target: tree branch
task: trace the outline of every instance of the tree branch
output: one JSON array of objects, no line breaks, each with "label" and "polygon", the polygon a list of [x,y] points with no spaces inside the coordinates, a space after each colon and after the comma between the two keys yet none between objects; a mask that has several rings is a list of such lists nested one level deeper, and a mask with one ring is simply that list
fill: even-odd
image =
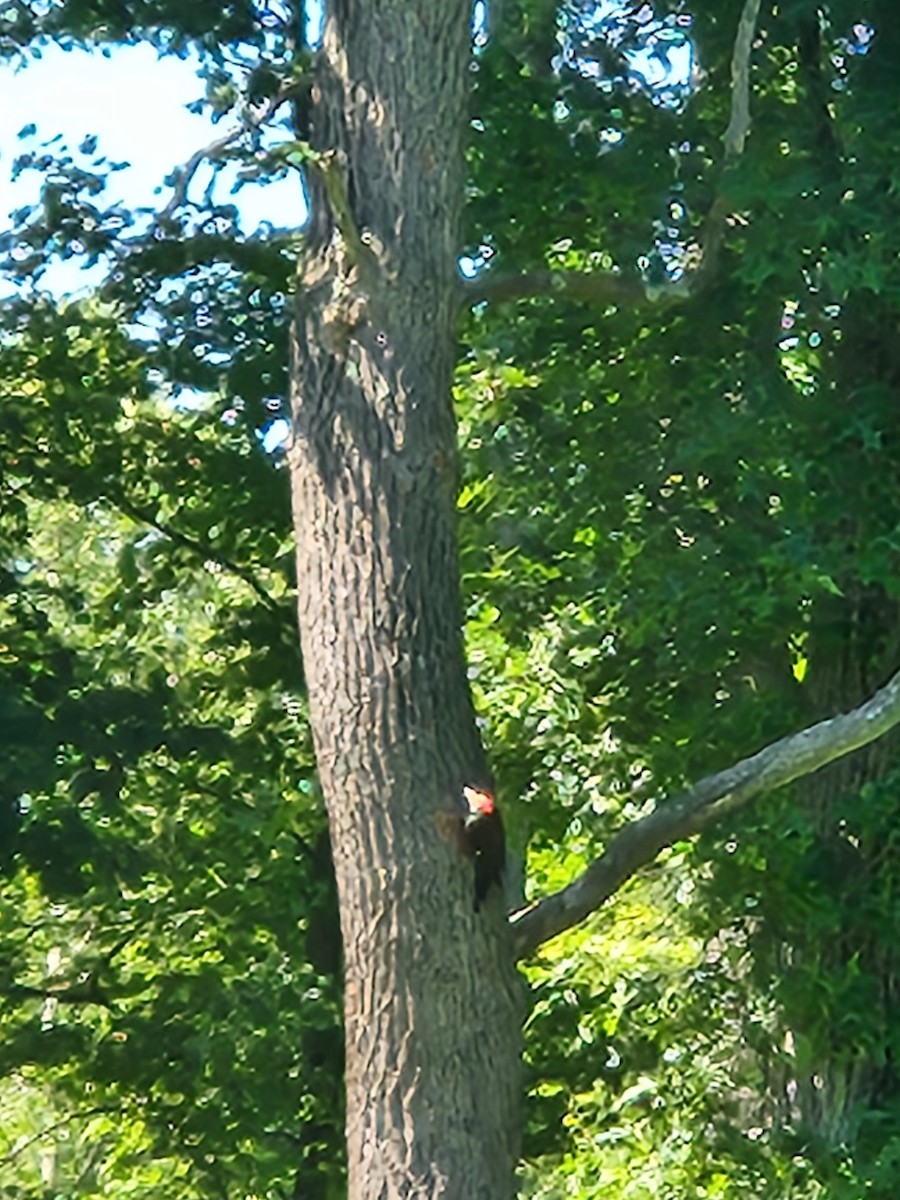
[{"label": "tree branch", "polygon": [[732,90],[731,116],[723,139],[726,167],[731,166],[741,156],[750,126],[749,93],[749,73],[751,52],[761,0],[745,0],[736,37],[731,64]]},{"label": "tree branch", "polygon": [[93,1116],[122,1111],[117,1105],[102,1105],[73,1112],[53,1122],[36,1133],[19,1142],[13,1149],[0,1160],[0,1166],[8,1165],[31,1146],[63,1127],[77,1120],[87,1119]]},{"label": "tree branch", "polygon": [[247,126],[241,123],[193,153],[187,161],[172,171],[172,196],[164,208],[157,213],[154,224],[161,225],[172,219],[176,211],[186,203],[188,190],[196,172],[203,163],[217,158],[222,152],[246,132]]},{"label": "tree branch", "polygon": [[176,211],[186,203],[188,189],[198,169],[205,162],[218,158],[222,152],[246,133],[257,130],[268,122],[282,104],[296,95],[300,81],[294,80],[270,99],[257,114],[247,107],[238,124],[193,153],[188,160],[172,172],[172,195],[168,203],[154,218],[154,224],[161,225],[172,219]]},{"label": "tree branch", "polygon": [[133,520],[156,530],[176,544],[204,559],[209,559],[216,562],[231,574],[240,579],[248,585],[272,614],[280,618],[284,616],[280,605],[267,591],[249,568],[243,566],[223,554],[214,547],[209,546],[178,530],[167,524],[161,522],[151,513],[134,504],[124,496],[117,493],[110,496],[120,511]]},{"label": "tree branch", "polygon": [[[704,288],[715,273],[719,249],[724,236],[728,212],[728,204],[720,194],[714,200],[706,217],[690,262],[680,279],[660,284],[646,282],[633,273],[627,275],[620,271],[591,272],[536,270],[513,276],[493,275],[487,270],[460,285],[463,304],[469,306],[484,301],[501,302],[544,296],[592,302],[602,302],[635,308],[642,305],[680,302]],[[735,165],[742,153],[750,126],[749,92],[750,60],[761,0],[745,0],[738,26],[731,62],[732,91],[730,121],[723,137],[723,163],[726,172]]]},{"label": "tree branch", "polygon": [[546,269],[539,269],[514,276],[493,276],[487,271],[462,284],[465,304],[470,305],[484,301],[501,302],[543,296],[635,307],[647,303],[649,298],[647,290],[639,278],[614,271],[583,272]]},{"label": "tree branch", "polygon": [[103,990],[97,979],[92,976],[81,982],[71,983],[65,980],[49,981],[39,986],[24,984],[11,984],[7,987],[0,989],[0,994],[15,1003],[29,999],[53,1000],[62,1004],[91,1004],[111,1009],[112,1003]]},{"label": "tree branch", "polygon": [[862,705],[846,714],[840,714],[777,741],[727,769],[704,778],[690,790],[672,800],[658,802],[651,812],[628,825],[613,837],[603,854],[576,880],[561,891],[512,916],[516,958],[528,957],[543,943],[583,921],[617,891],[636,872],[653,861],[662,849],[695,833],[762,793],[769,793],[873,741],[900,723],[900,671],[889,682]]}]

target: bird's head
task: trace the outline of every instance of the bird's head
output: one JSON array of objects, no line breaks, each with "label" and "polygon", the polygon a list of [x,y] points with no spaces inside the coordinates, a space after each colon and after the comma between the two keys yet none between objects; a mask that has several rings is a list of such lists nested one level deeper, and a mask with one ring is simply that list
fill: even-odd
[{"label": "bird's head", "polygon": [[493,796],[488,792],[468,786],[463,786],[463,794],[468,806],[470,815],[491,815],[497,810]]}]

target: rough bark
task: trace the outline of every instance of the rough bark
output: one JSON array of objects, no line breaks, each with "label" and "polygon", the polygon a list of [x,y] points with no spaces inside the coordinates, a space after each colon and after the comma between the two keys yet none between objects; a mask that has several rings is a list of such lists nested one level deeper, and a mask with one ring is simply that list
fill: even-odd
[{"label": "rough bark", "polygon": [[348,1145],[351,1200],[415,1197],[499,1200],[512,1195],[518,1121],[519,1003],[509,932],[499,902],[474,913],[472,867],[454,839],[462,784],[487,780],[470,697],[462,647],[455,518],[455,431],[450,396],[468,70],[469,0],[334,0],[327,22],[313,113],[313,144],[325,151],[311,177],[312,220],[299,275],[293,345],[293,444],[290,454],[298,562],[299,618],[313,734],[332,836],[344,941]]}]

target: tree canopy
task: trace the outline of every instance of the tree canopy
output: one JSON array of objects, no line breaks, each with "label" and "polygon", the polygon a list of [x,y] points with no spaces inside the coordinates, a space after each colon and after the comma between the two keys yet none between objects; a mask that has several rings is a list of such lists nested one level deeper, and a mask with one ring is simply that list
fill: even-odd
[{"label": "tree canopy", "polygon": [[[784,737],[862,705],[897,670],[897,534],[895,134],[897,31],[886,3],[644,5],[506,0],[477,16],[470,55],[465,205],[454,296],[459,555],[468,680],[513,850],[514,925],[527,982],[523,1196],[893,1197],[900,1097],[895,1065],[896,739],[889,735],[811,777],[746,775],[760,802],[739,809],[732,775],[717,795],[691,789]],[[15,215],[1,245],[16,290],[2,301],[0,755],[0,1184],[9,1196],[344,1196],[340,933],[333,873],[296,633],[294,554],[285,459],[257,436],[287,415],[291,299],[309,227],[243,229],[239,209],[197,186],[199,164],[236,164],[245,179],[301,173],[349,245],[358,198],[309,133],[322,59],[302,5],[63,2],[7,6],[0,17],[0,48],[13,70],[50,42],[106,49],[137,41],[199,62],[198,105],[220,124],[214,143],[174,169],[158,212],[131,212],[104,200],[112,165],[94,139],[69,149],[27,130],[15,170],[41,173],[41,203]],[[41,272],[59,256],[105,264],[106,280],[89,299],[48,295]],[[565,907],[589,864],[612,873],[575,918]],[[892,723],[891,690],[848,732],[842,751],[868,742],[871,712]],[[659,843],[618,865],[642,819],[665,824]],[[325,19],[373,22],[377,5],[334,3]],[[697,800],[720,806],[698,839]],[[418,45],[419,66],[440,66],[438,47]]]}]

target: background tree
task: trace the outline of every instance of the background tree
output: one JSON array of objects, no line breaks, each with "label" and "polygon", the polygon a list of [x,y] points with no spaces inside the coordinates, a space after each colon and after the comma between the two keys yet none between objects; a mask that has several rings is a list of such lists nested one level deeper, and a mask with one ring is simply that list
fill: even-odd
[{"label": "background tree", "polygon": [[[741,151],[754,4],[698,15],[686,35],[682,15],[565,6],[560,44],[547,5],[507,5],[470,73],[467,7],[335,5],[315,64],[298,38],[298,14],[192,8],[190,20],[159,5],[14,13],[5,33],[11,52],[42,36],[113,41],[139,31],[167,51],[201,44],[210,104],[245,116],[215,147],[255,171],[307,163],[313,216],[302,246],[293,374],[301,622],[311,721],[335,843],[347,959],[351,1187],[364,1196],[412,1178],[428,1194],[507,1195],[516,1139],[516,993],[502,911],[471,914],[470,870],[444,835],[460,783],[484,775],[458,635],[450,378],[458,305],[467,303],[455,396],[464,451],[460,511],[470,668],[493,769],[537,893],[568,883],[605,842],[608,850],[580,884],[516,923],[520,948],[568,927],[663,847],[717,815],[721,840],[678,841],[645,883],[631,885],[615,910],[651,948],[594,929],[559,940],[532,977],[536,1000],[529,1023],[531,1191],[553,1195],[553,1157],[592,1194],[673,1194],[887,1187],[892,1158],[891,747],[846,761],[806,804],[769,802],[756,819],[734,815],[733,804],[870,737],[871,720],[829,727],[767,776],[758,761],[637,823],[649,795],[666,796],[788,730],[859,702],[890,672],[894,576],[890,338],[894,258],[889,241],[891,49],[882,14],[833,3],[761,20],[754,57],[753,136]],[[59,307],[28,293],[8,308],[4,419],[9,438],[9,721],[19,748],[9,759],[9,979],[11,1108],[38,1094],[50,1124],[91,1122],[72,1189],[123,1187],[137,1153],[147,1180],[203,1190],[340,1187],[328,1156],[340,1113],[308,1031],[333,1029],[334,975],[314,918],[327,894],[308,749],[298,727],[297,662],[271,651],[290,627],[280,484],[246,436],[264,402],[286,391],[286,302],[295,238],[241,234],[237,212],[191,201],[193,161],[176,172],[174,200],[150,227],[97,202],[103,170],[84,158],[25,157],[46,176],[42,205],[9,240],[24,279],[54,252],[112,256],[110,280],[98,304]],[[687,44],[703,66],[705,82],[661,95],[649,68]],[[187,416],[148,398],[162,383],[219,393],[222,407]],[[312,135],[263,155],[259,123],[290,105]],[[468,233],[459,226],[467,79],[474,79]],[[454,282],[455,255],[464,244],[495,252],[466,294]],[[138,343],[132,322],[150,314],[169,335]],[[271,1094],[272,1047],[280,1046],[283,1104]],[[17,1168],[35,1146],[25,1131],[6,1156]],[[216,885],[226,906],[207,945]],[[599,938],[614,967],[589,966]],[[126,1112],[133,1141],[110,1143]],[[263,803],[258,780],[283,780]],[[298,907],[286,912],[281,870]],[[849,891],[833,896],[838,863]],[[72,532],[57,549],[47,529]]]}]

